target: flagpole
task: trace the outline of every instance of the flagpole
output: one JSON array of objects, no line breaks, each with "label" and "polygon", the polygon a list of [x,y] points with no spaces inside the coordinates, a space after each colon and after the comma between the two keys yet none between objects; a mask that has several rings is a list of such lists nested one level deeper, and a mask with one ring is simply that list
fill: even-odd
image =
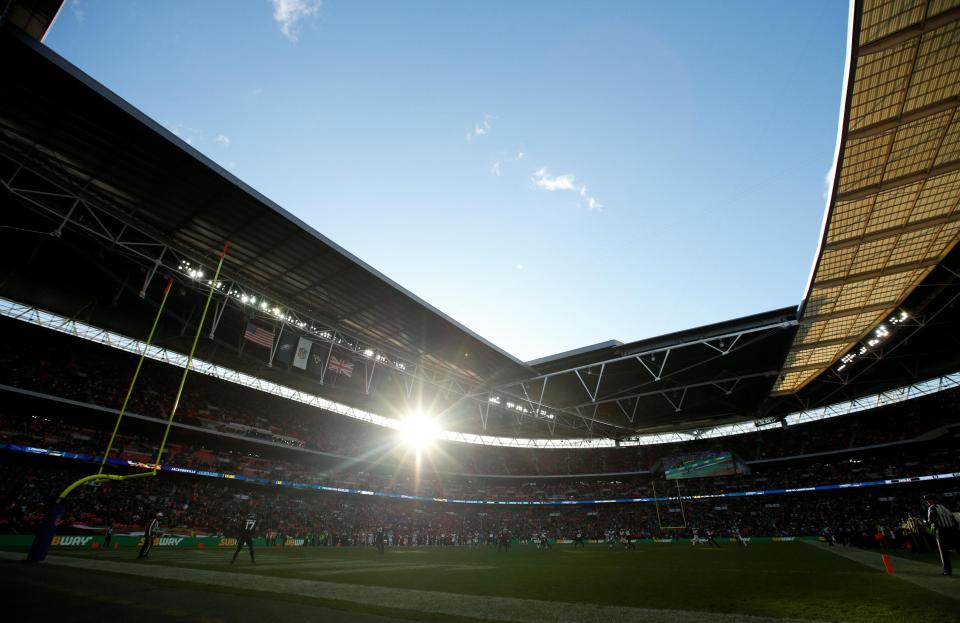
[{"label": "flagpole", "polygon": [[268,363],[268,367],[273,367],[273,363],[275,356],[277,350],[281,340],[286,325],[286,321],[283,321],[281,325],[279,333],[277,334],[275,342],[272,342],[272,345],[270,349],[270,357]]},{"label": "flagpole", "polygon": [[320,382],[323,386],[325,379],[326,373],[329,365],[330,359],[336,338],[336,332],[332,332],[330,346],[328,352],[321,374]]}]

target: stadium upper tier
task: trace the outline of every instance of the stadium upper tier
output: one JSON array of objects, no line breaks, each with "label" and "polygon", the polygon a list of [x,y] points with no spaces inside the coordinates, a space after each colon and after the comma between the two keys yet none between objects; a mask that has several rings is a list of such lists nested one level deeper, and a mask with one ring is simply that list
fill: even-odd
[{"label": "stadium upper tier", "polygon": [[[182,398],[180,414],[171,435],[165,464],[309,482],[358,484],[343,475],[364,472],[386,483],[412,483],[415,478],[414,456],[395,431],[339,416],[328,411],[197,373]],[[554,479],[620,477],[632,474],[647,476],[660,470],[664,459],[683,454],[733,451],[752,468],[793,460],[844,461],[847,457],[880,450],[893,451],[919,441],[947,443],[958,422],[958,388],[847,415],[795,426],[682,443],[583,450],[503,448],[440,441],[428,450],[419,477],[429,480],[480,477],[514,481]],[[1,441],[58,450],[96,454],[104,448],[126,388],[115,380],[127,374],[136,356],[50,331],[0,318],[0,327],[9,338],[0,345]],[[139,462],[152,462],[179,377],[176,367],[147,360],[139,388],[132,395],[116,456]]]},{"label": "stadium upper tier", "polygon": [[[0,260],[10,268],[0,286],[0,295],[139,339],[145,335],[168,274],[178,285],[158,330],[157,344],[174,352],[186,351],[206,289],[215,288],[215,304],[199,350],[203,360],[394,420],[421,410],[437,415],[446,431],[492,437],[629,440],[639,434],[705,430],[722,425],[758,421],[766,426],[799,409],[820,407],[960,370],[959,326],[950,306],[960,297],[960,253],[953,249],[960,234],[959,122],[954,119],[958,104],[960,44],[955,36],[960,8],[943,1],[857,0],[852,4],[847,76],[837,143],[836,173],[817,258],[804,304],[628,344],[609,342],[530,362],[520,362],[397,285],[242,182],[31,37],[7,23],[0,33],[0,53],[8,62],[0,81],[0,199],[3,207]],[[301,372],[282,357],[300,347],[302,337],[309,342],[311,363]],[[212,285],[212,267],[226,239],[233,242],[220,281]],[[261,345],[243,339],[247,330],[260,332]]]}]

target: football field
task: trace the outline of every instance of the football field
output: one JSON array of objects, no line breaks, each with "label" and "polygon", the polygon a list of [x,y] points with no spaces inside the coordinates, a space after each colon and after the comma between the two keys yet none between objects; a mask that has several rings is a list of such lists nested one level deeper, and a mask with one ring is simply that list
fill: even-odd
[{"label": "football field", "polygon": [[[136,550],[56,550],[43,565],[25,565],[21,553],[0,553],[3,587],[19,614],[42,613],[42,618],[59,616],[57,608],[71,602],[72,621],[88,606],[99,615],[136,616],[145,621],[166,611],[165,619],[202,621],[315,619],[322,620],[394,619],[516,621],[713,621],[717,623],[780,619],[818,621],[884,622],[960,620],[960,585],[957,578],[943,578],[932,557],[893,558],[895,575],[886,575],[877,552],[835,549],[808,543],[757,543],[745,548],[727,544],[717,549],[681,543],[643,544],[632,550],[595,545],[576,550],[565,544],[543,551],[529,545],[514,546],[509,554],[486,548],[390,548],[381,556],[372,547],[259,549],[255,566],[244,551],[232,567],[230,549],[155,548],[147,561],[135,561]],[[147,596],[130,601],[132,593]],[[69,599],[50,601],[59,594]]]}]

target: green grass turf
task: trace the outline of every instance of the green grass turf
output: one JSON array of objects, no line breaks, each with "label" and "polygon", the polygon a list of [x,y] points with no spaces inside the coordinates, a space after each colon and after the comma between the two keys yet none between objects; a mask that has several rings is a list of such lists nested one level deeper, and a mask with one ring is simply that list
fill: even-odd
[{"label": "green grass turf", "polygon": [[[745,548],[729,545],[713,548],[680,544],[642,544],[634,551],[595,545],[579,551],[563,545],[543,552],[531,546],[517,546],[509,553],[499,553],[493,548],[392,548],[382,557],[371,548],[296,548],[258,551],[258,565],[250,565],[245,552],[234,568],[228,564],[230,551],[155,548],[148,564],[355,584],[567,602],[852,622],[956,621],[960,602],[883,573],[879,564],[873,569],[802,543],[757,543]],[[135,559],[135,549],[106,552],[59,550],[55,553],[124,561]],[[931,565],[931,575],[939,571]]]}]

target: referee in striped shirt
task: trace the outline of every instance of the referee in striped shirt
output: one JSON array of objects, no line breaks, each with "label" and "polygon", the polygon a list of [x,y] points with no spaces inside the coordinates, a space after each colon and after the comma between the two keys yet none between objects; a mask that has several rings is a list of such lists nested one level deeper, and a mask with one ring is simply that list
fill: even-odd
[{"label": "referee in striped shirt", "polygon": [[923,496],[928,506],[927,520],[935,528],[936,539],[943,567],[943,575],[952,576],[952,567],[950,557],[950,547],[957,547],[958,539],[958,520],[944,505],[938,503],[933,496]]}]

